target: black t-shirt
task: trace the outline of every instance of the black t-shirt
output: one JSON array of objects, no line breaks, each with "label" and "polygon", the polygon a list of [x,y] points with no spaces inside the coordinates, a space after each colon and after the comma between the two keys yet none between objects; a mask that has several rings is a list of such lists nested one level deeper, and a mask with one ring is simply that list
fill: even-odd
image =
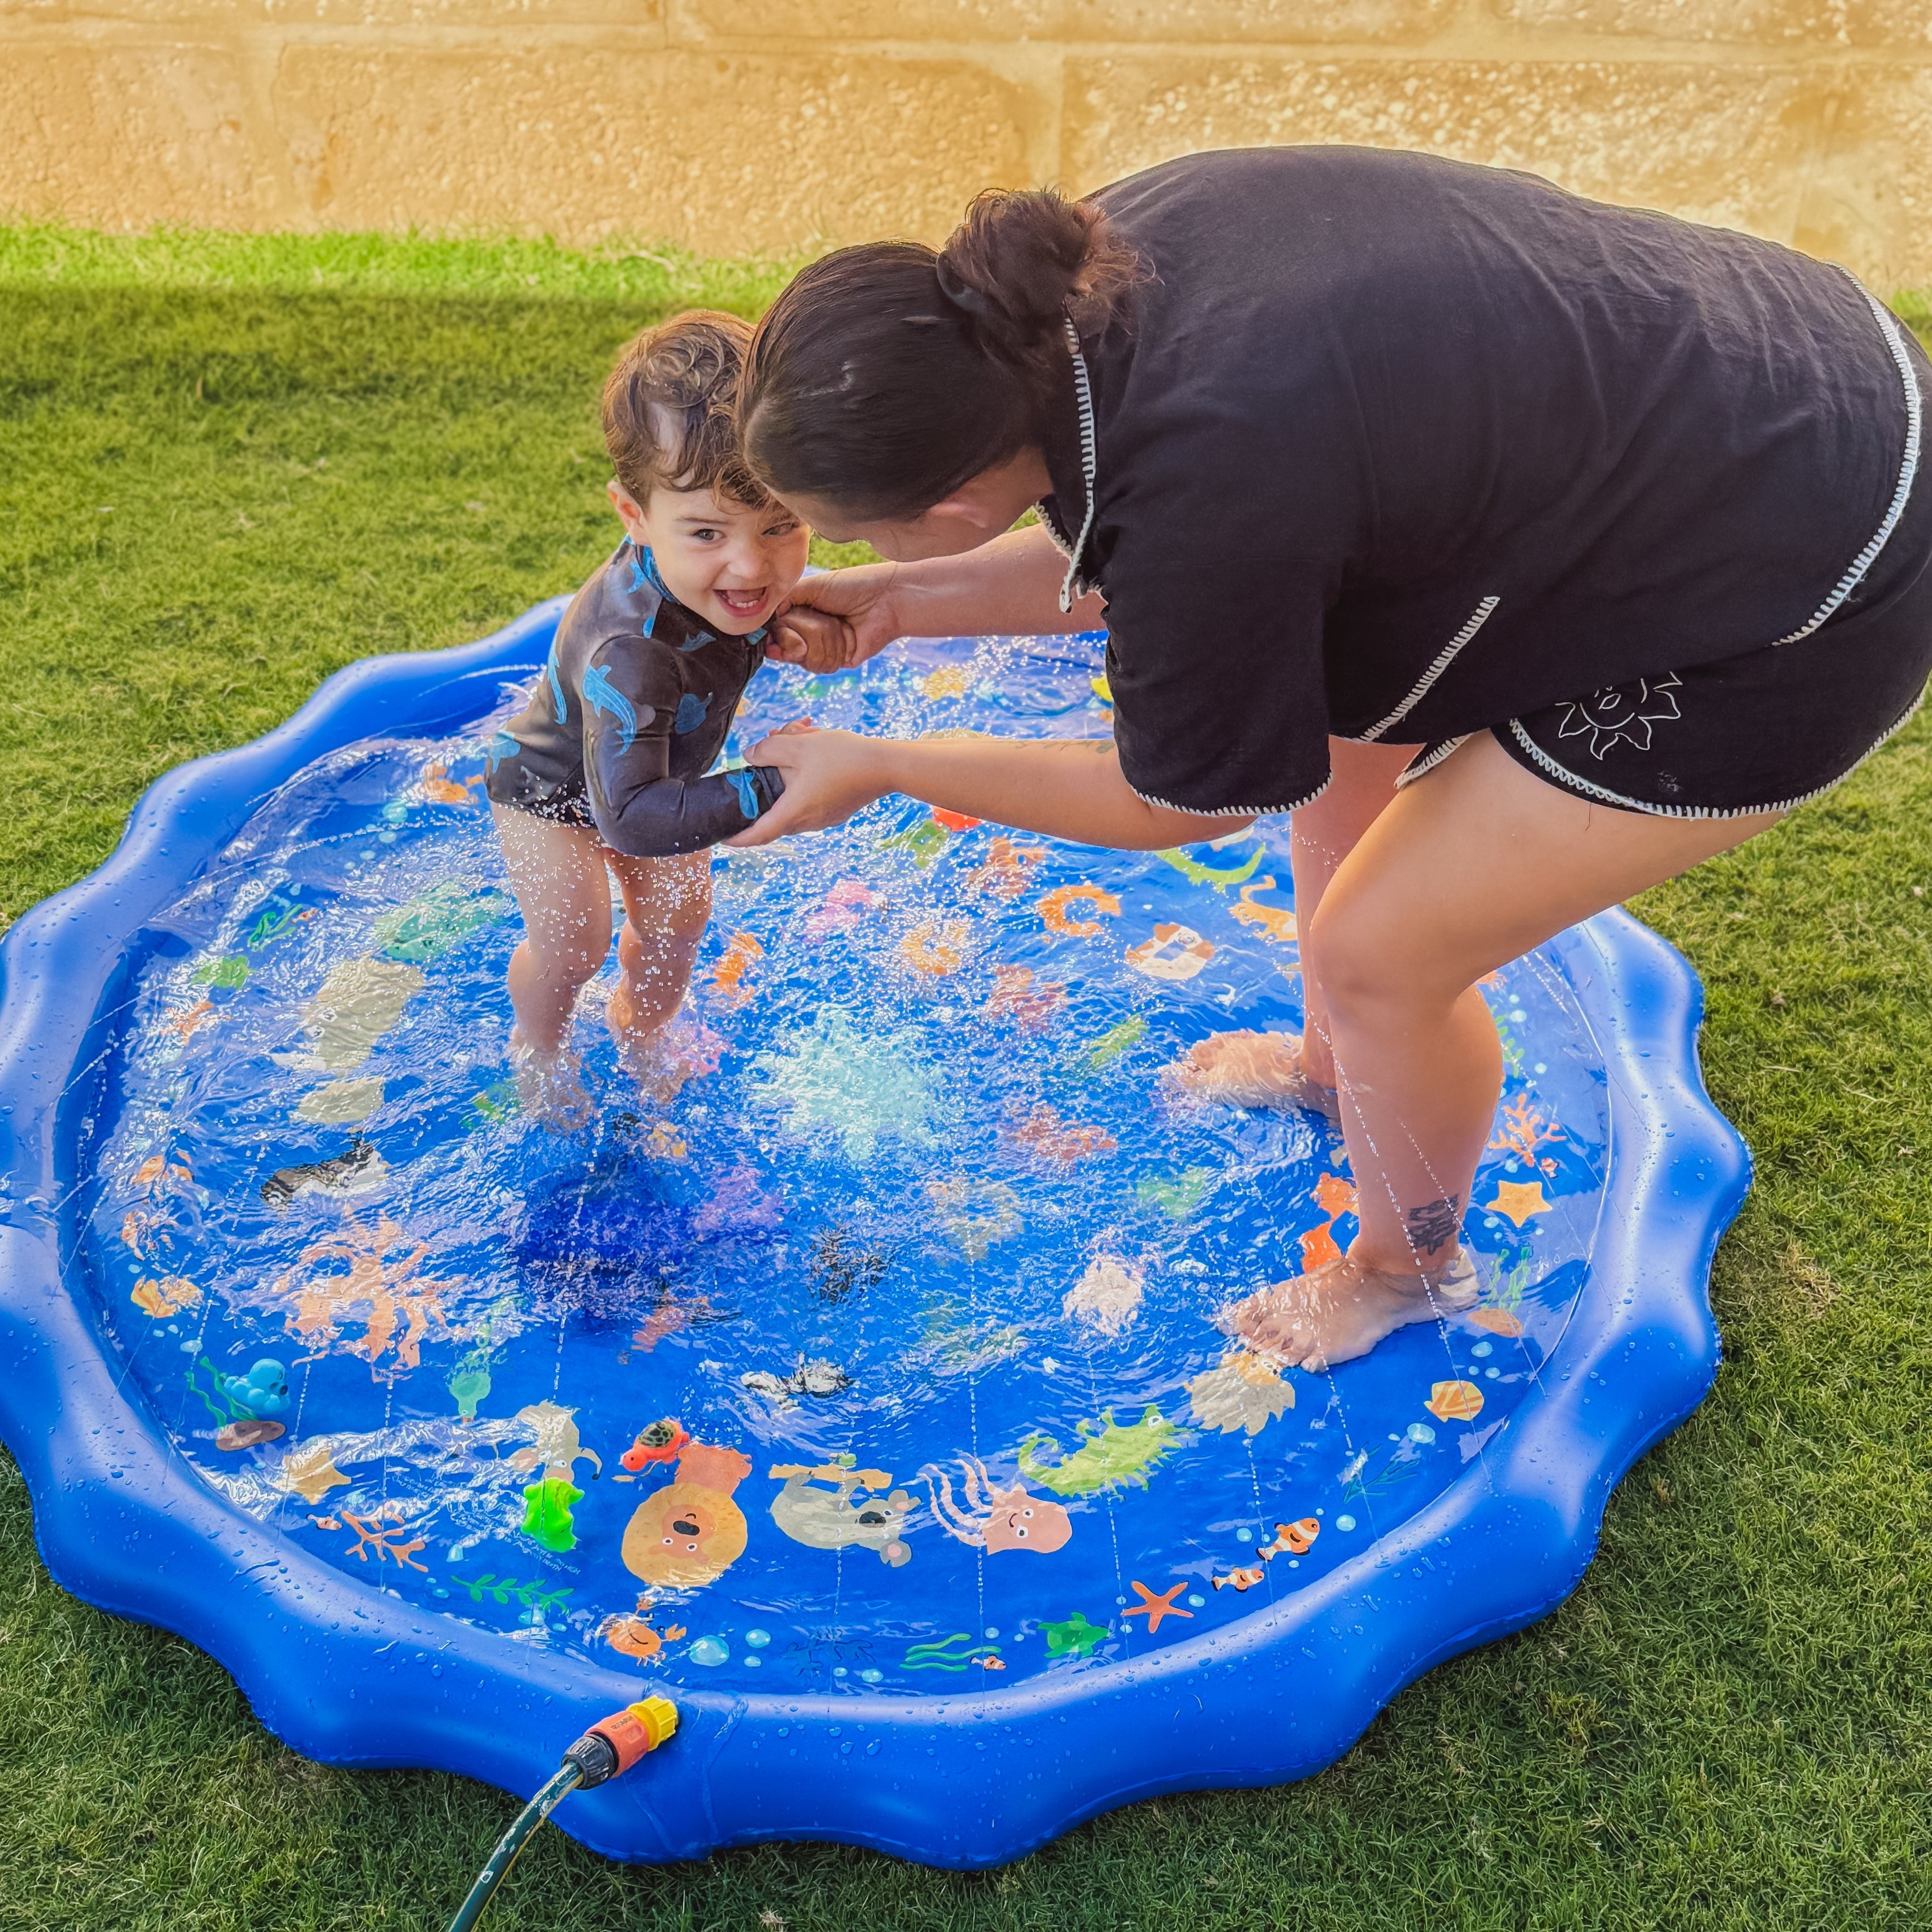
[{"label": "black t-shirt", "polygon": [[[1582,200],[1534,176],[1394,152],[1310,146],[1200,154],[1138,174],[1096,196],[1147,273],[1114,320],[1086,342],[1098,442],[1095,516],[1078,578],[1106,596],[1117,739],[1127,782],[1148,800],[1196,812],[1279,811],[1306,802],[1327,782],[1328,735],[1415,743],[1453,736],[1631,678],[1716,661],[1804,632],[1901,502],[1918,400],[1932,364],[1846,272],[1756,238]],[[1046,452],[1054,491],[1041,507],[1063,545],[1078,531],[1086,504],[1071,403]]]}]

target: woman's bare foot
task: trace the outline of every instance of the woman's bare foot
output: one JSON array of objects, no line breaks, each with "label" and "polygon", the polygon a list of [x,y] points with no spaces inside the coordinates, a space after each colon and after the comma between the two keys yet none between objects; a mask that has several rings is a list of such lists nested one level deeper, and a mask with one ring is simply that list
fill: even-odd
[{"label": "woman's bare foot", "polygon": [[1278,1365],[1318,1370],[1366,1354],[1398,1327],[1467,1310],[1477,1299],[1479,1284],[1468,1252],[1460,1249],[1448,1267],[1430,1274],[1389,1273],[1357,1262],[1352,1252],[1294,1280],[1266,1288],[1233,1305],[1229,1312],[1232,1328],[1256,1354]]},{"label": "woman's bare foot", "polygon": [[1168,1077],[1183,1092],[1197,1098],[1219,1100],[1244,1108],[1299,1107],[1321,1114],[1331,1121],[1340,1122],[1336,1090],[1312,1078],[1303,1070],[1303,1038],[1296,1035],[1243,1030],[1219,1033],[1198,1042],[1168,1069]]},{"label": "woman's bare foot", "polygon": [[527,1117],[555,1132],[568,1133],[580,1130],[596,1119],[596,1103],[581,1083],[578,1057],[564,1048],[548,1055],[538,1054],[514,1029],[510,1039],[511,1058],[520,1110]]},{"label": "woman's bare foot", "polygon": [[621,983],[611,994],[606,1016],[620,1043],[619,1065],[638,1084],[643,1099],[658,1107],[667,1106],[691,1078],[715,1072],[724,1046],[720,1036],[691,1014],[678,1014],[665,1023],[646,1031],[637,1031],[628,1022],[634,1008]]}]

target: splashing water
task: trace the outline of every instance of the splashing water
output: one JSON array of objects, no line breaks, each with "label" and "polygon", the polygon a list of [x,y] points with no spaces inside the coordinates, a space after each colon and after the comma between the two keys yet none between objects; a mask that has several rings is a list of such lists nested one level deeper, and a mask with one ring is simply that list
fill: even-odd
[{"label": "splashing water", "polygon": [[[1316,1115],[1173,1104],[1162,1068],[1216,1030],[1299,1028],[1300,986],[1285,821],[1182,853],[1115,854],[1019,836],[892,800],[831,834],[712,856],[716,912],[691,1000],[718,1051],[664,1108],[624,1076],[599,1018],[612,968],[587,991],[576,1029],[597,1123],[561,1138],[520,1116],[508,1062],[504,968],[520,928],[476,786],[494,718],[453,740],[373,741],[325,758],[263,802],[220,859],[145,929],[90,1146],[86,1268],[135,1384],[202,1480],[351,1578],[556,1654],[712,1684],[950,1696],[1050,1671],[1088,1670],[1219,1628],[1325,1576],[1472,1469],[1534,1385],[1584,1281],[1607,1125],[1600,1060],[1557,970],[1532,957],[1486,985],[1510,1073],[1464,1231],[1485,1287],[1480,1307],[1443,1328],[1418,1325],[1330,1375],[1274,1372],[1228,1342],[1220,1311],[1353,1235],[1352,1197],[1339,1137]],[[916,644],[835,680],[761,674],[729,752],[807,708],[823,723],[896,733],[968,725],[1030,736],[1097,736],[1108,728],[1091,640]]]}]

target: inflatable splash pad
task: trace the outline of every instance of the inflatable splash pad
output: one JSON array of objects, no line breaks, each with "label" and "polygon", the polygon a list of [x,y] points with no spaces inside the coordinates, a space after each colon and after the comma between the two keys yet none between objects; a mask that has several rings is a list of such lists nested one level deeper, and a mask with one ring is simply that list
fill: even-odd
[{"label": "inflatable splash pad", "polygon": [[[1480,1305],[1325,1374],[1274,1371],[1232,1343],[1216,1318],[1227,1302],[1347,1246],[1354,1198],[1340,1137],[1318,1116],[1186,1102],[1162,1069],[1211,1031],[1300,1024],[1286,824],[1160,855],[1065,847],[890,800],[838,831],[714,858],[716,908],[680,1038],[694,1076],[656,1106],[617,1069],[594,981],[577,1024],[598,1122],[565,1138],[522,1118],[508,1063],[504,965],[520,932],[481,792],[493,734],[545,656],[561,601],[472,647],[356,665],[269,737],[173,772],[146,796],[110,863],[18,922],[4,941],[0,1099],[8,1176],[0,1258],[0,1421],[32,1487],[40,1547],[62,1584],[95,1604],[178,1631],[218,1658],[290,1746],[332,1762],[445,1767],[528,1795],[590,1719],[655,1692],[680,1708],[674,1744],[560,1814],[566,1830],[614,1857],[666,1860],[769,1838],[838,1839],[953,1867],[1007,1861],[1102,1809],[1172,1790],[1283,1782],[1328,1764],[1421,1671],[1543,1615],[1578,1581],[1615,1480],[1702,1397],[1718,1356],[1704,1288],[1711,1253],[1746,1185],[1744,1150],[1702,1094],[1693,1053],[1700,992],[1683,961],[1625,915],[1605,914],[1493,977],[1508,1082],[1464,1232],[1482,1276]],[[836,680],[772,668],[754,680],[730,755],[800,712],[867,729],[1096,736],[1108,728],[1099,640],[915,641]]]}]

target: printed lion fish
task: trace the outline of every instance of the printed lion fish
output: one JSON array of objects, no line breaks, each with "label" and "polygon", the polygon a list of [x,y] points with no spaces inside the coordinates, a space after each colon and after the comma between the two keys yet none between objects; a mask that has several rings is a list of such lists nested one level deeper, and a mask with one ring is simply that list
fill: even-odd
[{"label": "printed lion fish", "polygon": [[1033,1497],[1017,1480],[1010,1489],[999,1490],[982,1462],[963,1454],[957,1459],[962,1473],[964,1507],[956,1502],[946,1471],[929,1467],[920,1472],[926,1479],[934,1515],[951,1534],[992,1555],[1010,1550],[1048,1554],[1063,1547],[1073,1533],[1071,1517],[1064,1506],[1048,1498]]},{"label": "printed lion fish", "polygon": [[[835,1550],[856,1546],[875,1550],[883,1562],[896,1568],[909,1562],[912,1552],[902,1536],[906,1516],[914,1506],[913,1498],[902,1488],[880,1498],[868,1492],[887,1490],[892,1480],[889,1472],[855,1468],[848,1461],[821,1466],[775,1465],[769,1471],[770,1478],[785,1484],[772,1502],[770,1512],[780,1529],[790,1539],[808,1547]],[[832,1484],[832,1490],[814,1486]]]},{"label": "printed lion fish", "polygon": [[648,1583],[663,1587],[692,1588],[711,1583],[745,1552],[748,1538],[745,1515],[732,1498],[736,1485],[751,1473],[750,1461],[737,1450],[692,1441],[684,1443],[679,1453],[674,1481],[647,1497],[634,1514],[623,1536],[620,1554],[626,1568]]}]

